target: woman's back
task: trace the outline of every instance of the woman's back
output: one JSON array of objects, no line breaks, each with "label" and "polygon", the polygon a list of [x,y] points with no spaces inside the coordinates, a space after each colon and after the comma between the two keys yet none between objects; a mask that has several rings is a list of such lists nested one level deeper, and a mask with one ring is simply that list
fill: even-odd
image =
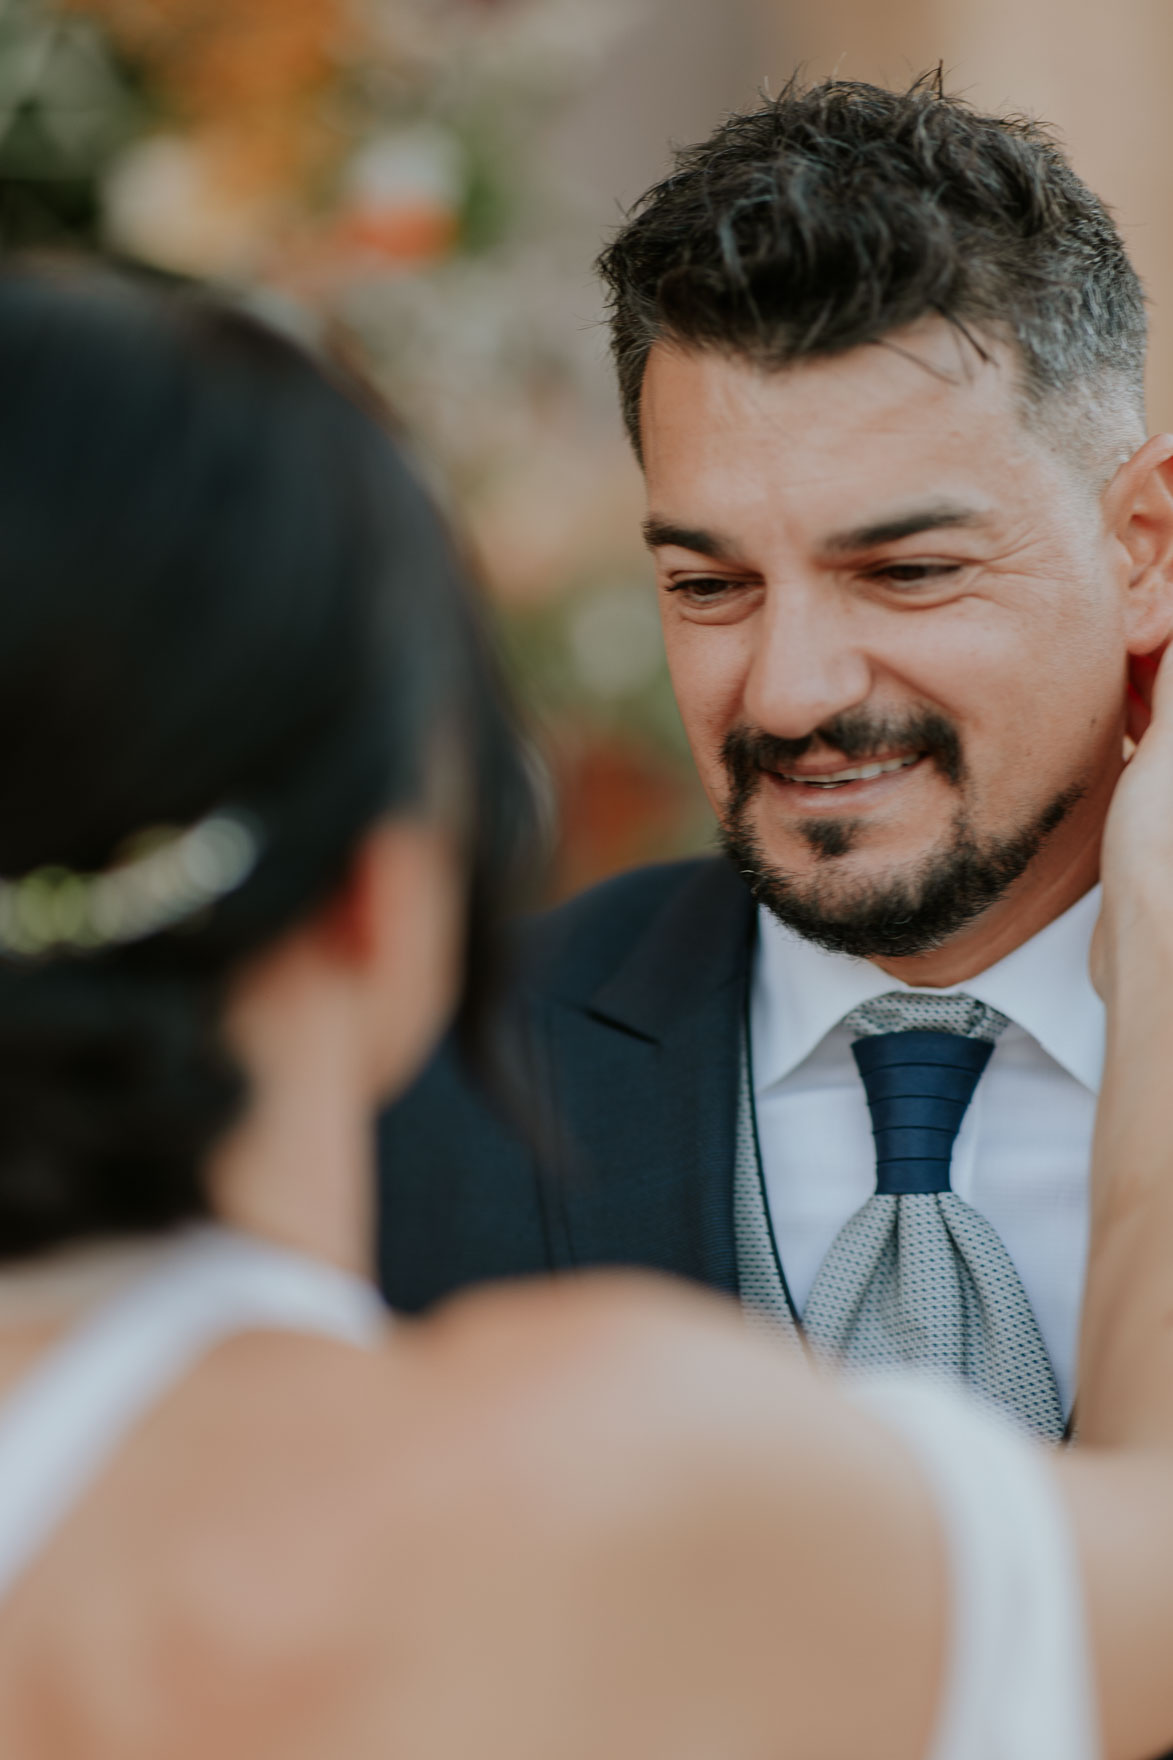
[{"label": "woman's back", "polygon": [[[1078,1653],[1078,1597],[1056,1564],[1045,1501],[1021,1504],[1019,1443],[1011,1449],[1008,1502],[994,1493],[1005,1447],[928,1397],[946,1488],[967,1445],[1004,1533],[982,1533],[983,1498],[963,1488],[969,1545],[994,1557],[969,1572],[971,1679],[950,1690],[959,1705],[942,1707],[944,1568],[923,1459],[924,1410],[913,1411],[912,1448],[841,1402],[707,1300],[624,1278],[471,1297],[435,1320],[375,1333],[372,1292],[319,1263],[215,1231],[182,1245],[12,1386],[0,1411],[0,1476],[16,1467],[35,1511],[36,1433],[16,1420],[38,1385],[69,1397],[69,1367],[88,1359],[85,1404],[100,1424],[114,1407],[141,1415],[0,1603],[0,1744],[29,1757],[262,1755],[455,1757],[756,1756],[925,1753],[935,1725],[947,1756],[984,1755],[984,1718],[1031,1741],[989,1752],[1076,1760],[1086,1722],[1070,1660]],[[70,1405],[76,1464],[94,1430]],[[1069,1698],[1070,1730],[1054,1729],[1057,1680]],[[1025,1551],[1017,1591],[1000,1552],[1017,1545]],[[1039,1638],[1057,1616],[1072,1619],[1072,1637]],[[1006,1589],[1037,1601],[1032,1617],[1006,1600]],[[1015,1681],[1015,1648],[1037,1674]],[[998,1673],[1002,1702],[991,1710],[990,1672]]]},{"label": "woman's back", "polygon": [[[817,1534],[761,1526],[791,1472],[798,1496],[818,1462],[800,1442],[804,1398],[823,1398],[762,1351],[755,1361],[734,1321],[714,1330],[708,1301],[665,1302],[661,1290],[619,1286],[557,1294],[536,1291],[472,1298],[432,1324],[399,1326],[375,1349],[263,1330],[218,1344],[154,1405],[0,1604],[0,1748],[26,1756],[301,1755],[535,1756],[807,1753],[813,1731],[763,1718],[763,1669],[781,1705],[827,1656],[826,1636],[885,1614],[877,1667],[901,1634],[924,1653],[922,1688],[873,1753],[920,1752],[937,1654],[917,1590],[939,1573],[931,1519],[914,1485],[905,1484],[884,1535],[875,1535],[860,1497],[859,1546],[874,1551],[875,1604],[858,1591],[859,1547],[805,1604],[800,1630],[789,1634],[789,1585]],[[902,1451],[859,1419],[862,1464],[881,1504],[903,1478]],[[887,1589],[897,1564],[911,1594],[905,1617]],[[749,1443],[772,1454],[768,1473],[746,1470]],[[698,1351],[690,1369],[680,1347],[690,1332]],[[820,1740],[835,1741],[833,1718],[820,1719]],[[714,1375],[725,1387],[714,1410]]]}]

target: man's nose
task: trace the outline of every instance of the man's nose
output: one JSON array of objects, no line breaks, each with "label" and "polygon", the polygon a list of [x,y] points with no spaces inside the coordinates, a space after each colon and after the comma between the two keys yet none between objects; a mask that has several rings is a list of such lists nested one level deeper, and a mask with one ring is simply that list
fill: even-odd
[{"label": "man's nose", "polygon": [[792,587],[788,584],[769,589],[759,622],[756,645],[746,677],[743,710],[747,723],[780,738],[803,739],[829,720],[869,699],[873,685],[872,666],[847,613],[819,585]]}]

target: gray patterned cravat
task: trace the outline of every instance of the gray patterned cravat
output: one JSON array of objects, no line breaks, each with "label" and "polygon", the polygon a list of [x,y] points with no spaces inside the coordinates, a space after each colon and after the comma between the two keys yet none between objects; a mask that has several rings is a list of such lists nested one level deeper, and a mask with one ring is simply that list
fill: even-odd
[{"label": "gray patterned cravat", "polygon": [[971,997],[905,993],[887,994],[852,1011],[843,1022],[857,1036],[853,1050],[867,1089],[875,1136],[880,1189],[844,1225],[821,1264],[803,1315],[804,1331],[814,1346],[853,1366],[912,1365],[957,1379],[991,1399],[1041,1437],[1058,1440],[1064,1433],[1063,1414],[1052,1370],[1033,1312],[1005,1247],[985,1218],[948,1189],[948,1161],[958,1127],[987,1053],[972,1042],[990,1046],[1007,1024],[1005,1017]]}]

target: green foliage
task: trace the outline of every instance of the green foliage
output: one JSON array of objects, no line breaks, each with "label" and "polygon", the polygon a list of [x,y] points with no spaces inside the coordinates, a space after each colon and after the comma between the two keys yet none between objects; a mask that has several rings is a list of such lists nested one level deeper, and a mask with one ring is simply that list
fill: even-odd
[{"label": "green foliage", "polygon": [[115,154],[141,128],[146,99],[131,72],[123,66],[100,31],[88,21],[63,17],[42,0],[6,0],[0,7],[0,249],[98,242],[101,177]]}]

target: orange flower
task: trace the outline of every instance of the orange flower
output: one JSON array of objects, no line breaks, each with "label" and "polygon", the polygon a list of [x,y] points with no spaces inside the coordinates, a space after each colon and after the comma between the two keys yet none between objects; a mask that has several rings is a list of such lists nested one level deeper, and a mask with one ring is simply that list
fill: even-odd
[{"label": "orange flower", "polygon": [[345,0],[60,0],[67,8],[99,19],[128,58],[137,65],[178,124],[194,131],[216,163],[216,177],[232,200],[298,194],[331,167],[339,149],[336,131],[327,124],[325,102],[343,56],[356,53],[355,32]]},{"label": "orange flower", "polygon": [[242,106],[283,105],[321,87],[335,73],[340,55],[352,46],[353,26],[344,0],[61,0],[67,9],[97,17],[129,56],[140,61],[162,95],[192,118],[240,117]]}]

